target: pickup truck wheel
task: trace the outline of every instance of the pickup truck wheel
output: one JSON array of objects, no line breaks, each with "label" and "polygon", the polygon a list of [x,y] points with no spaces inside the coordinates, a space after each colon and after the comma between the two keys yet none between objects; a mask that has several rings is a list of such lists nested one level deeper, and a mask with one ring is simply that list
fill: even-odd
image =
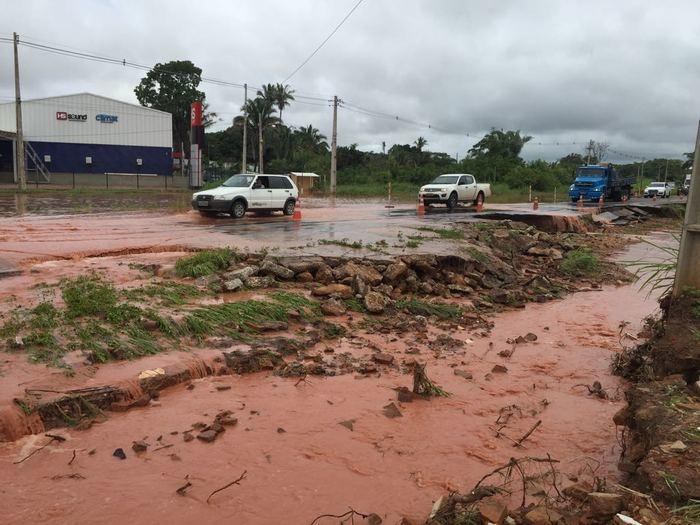
[{"label": "pickup truck wheel", "polygon": [[245,215],[247,209],[246,204],[242,199],[237,199],[239,200],[234,201],[231,208],[231,216],[236,219],[241,218]]},{"label": "pickup truck wheel", "polygon": [[447,202],[447,208],[451,210],[452,210],[457,206],[458,200],[458,196],[456,192],[454,192],[450,194],[450,195]]},{"label": "pickup truck wheel", "polygon": [[474,201],[474,205],[478,206],[483,204],[485,200],[485,196],[483,192],[480,191],[477,196],[476,200]]},{"label": "pickup truck wheel", "polygon": [[285,204],[283,210],[284,215],[290,216],[293,215],[295,208],[295,201],[292,199],[288,199]]}]

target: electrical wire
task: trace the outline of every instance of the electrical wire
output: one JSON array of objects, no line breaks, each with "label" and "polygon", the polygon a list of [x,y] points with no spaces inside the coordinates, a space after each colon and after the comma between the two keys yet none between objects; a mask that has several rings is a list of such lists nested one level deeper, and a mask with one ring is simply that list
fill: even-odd
[{"label": "electrical wire", "polygon": [[363,2],[365,0],[359,0],[332,31],[319,45],[306,59],[283,80],[282,84],[286,83],[290,79],[307,63],[313,58],[316,54],[330,39],[340,28],[354,12]]}]

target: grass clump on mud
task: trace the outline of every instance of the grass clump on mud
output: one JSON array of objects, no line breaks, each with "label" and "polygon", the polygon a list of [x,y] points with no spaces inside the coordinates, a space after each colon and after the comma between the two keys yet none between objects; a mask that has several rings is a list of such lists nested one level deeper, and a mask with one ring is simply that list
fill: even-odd
[{"label": "grass clump on mud", "polygon": [[564,274],[577,277],[586,277],[595,275],[600,268],[600,262],[597,256],[588,250],[582,249],[574,249],[567,254],[560,264],[560,269]]},{"label": "grass clump on mud", "polygon": [[287,322],[291,311],[305,313],[307,317],[317,318],[319,314],[319,304],[300,295],[287,292],[277,292],[270,295],[271,301],[251,299],[243,301],[204,306],[190,312],[183,320],[183,330],[192,335],[197,336],[216,333],[234,334],[238,332],[256,332],[256,326],[272,321]]},{"label": "grass clump on mud", "polygon": [[198,287],[188,284],[171,281],[163,281],[124,291],[123,294],[127,299],[140,302],[146,302],[152,299],[159,300],[164,306],[179,306],[185,304],[191,299],[195,299],[200,297],[204,294]]},{"label": "grass clump on mud", "polygon": [[417,230],[426,231],[436,233],[441,239],[454,240],[459,240],[464,238],[464,233],[462,230],[455,228],[439,228],[421,227]]},{"label": "grass clump on mud", "polygon": [[104,281],[98,274],[92,274],[71,279],[67,279],[62,282],[61,287],[62,297],[66,305],[67,309],[66,313],[68,317],[77,317],[95,315],[104,315],[117,303],[117,294],[114,287],[111,283]]},{"label": "grass clump on mud", "polygon": [[415,315],[431,316],[435,316],[442,319],[456,319],[463,313],[459,307],[443,303],[429,302],[416,299],[412,299],[408,300],[396,301],[396,308],[406,310]]},{"label": "grass clump on mud", "polygon": [[219,248],[200,251],[193,255],[181,258],[176,263],[175,267],[176,275],[180,277],[191,277],[196,278],[212,274],[220,270],[226,269],[230,264],[236,260],[236,255],[235,251],[229,248]]}]

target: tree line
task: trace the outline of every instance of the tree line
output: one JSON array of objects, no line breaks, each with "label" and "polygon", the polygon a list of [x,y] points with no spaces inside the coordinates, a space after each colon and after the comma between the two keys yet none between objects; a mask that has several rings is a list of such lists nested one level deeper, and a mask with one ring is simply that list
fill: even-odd
[{"label": "tree line", "polygon": [[[581,152],[573,152],[553,162],[543,160],[525,161],[521,156],[523,148],[533,138],[516,130],[493,129],[467,151],[466,155],[459,161],[446,153],[430,151],[425,137],[419,137],[411,144],[396,144],[381,153],[362,151],[355,144],[337,147],[338,184],[383,184],[390,181],[415,185],[425,184],[441,173],[462,172],[475,174],[481,181],[517,189],[531,188],[538,191],[551,191],[554,187],[566,188],[573,180],[576,167],[605,160],[608,153],[608,144],[593,141]],[[282,112],[295,100],[294,91],[288,85],[266,84],[240,108],[240,113],[225,130],[205,133],[205,161],[209,167],[229,167],[232,173],[244,170],[242,163],[243,122],[247,124],[247,169],[257,170],[262,166],[266,173],[287,173],[293,171],[311,171],[325,177],[329,172],[330,156],[327,138],[311,124],[299,127],[285,125]],[[209,111],[204,92],[199,90],[202,70],[189,61],[174,61],[154,66],[134,89],[141,105],[170,112],[173,116],[173,142],[175,150],[189,151],[189,109],[191,101],[202,100],[205,106],[205,128],[219,120],[216,113]],[[688,153],[685,160],[671,159],[654,159],[643,163],[645,178],[664,178],[679,182],[692,164],[692,153]],[[642,163],[619,164],[617,169],[625,175],[641,173]]]}]

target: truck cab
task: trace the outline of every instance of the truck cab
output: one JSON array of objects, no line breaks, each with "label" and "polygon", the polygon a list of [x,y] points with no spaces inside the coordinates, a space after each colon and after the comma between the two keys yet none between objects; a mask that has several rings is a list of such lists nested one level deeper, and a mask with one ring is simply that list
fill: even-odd
[{"label": "truck cab", "polygon": [[630,195],[633,178],[621,178],[611,163],[600,163],[595,165],[580,166],[576,170],[574,183],[569,187],[569,196],[572,202],[578,202],[581,198],[585,201],[598,201],[602,195],[603,199],[612,200],[619,200]]}]

